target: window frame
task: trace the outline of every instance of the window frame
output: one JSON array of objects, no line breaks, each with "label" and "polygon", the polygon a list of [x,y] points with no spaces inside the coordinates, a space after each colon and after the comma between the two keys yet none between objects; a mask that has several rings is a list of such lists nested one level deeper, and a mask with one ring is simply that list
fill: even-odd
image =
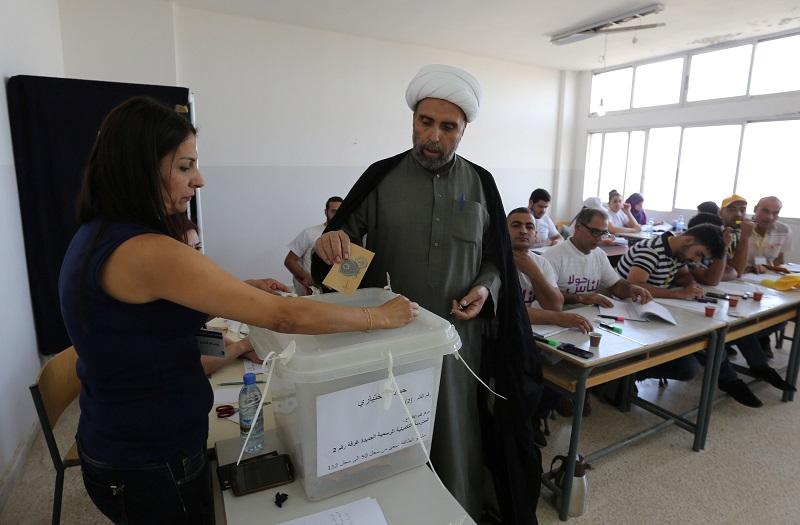
[{"label": "window frame", "polygon": [[[644,188],[647,175],[645,168],[647,160],[650,137],[650,131],[654,129],[674,127],[681,127],[678,154],[674,176],[675,183],[672,198],[672,209],[662,213],[672,213],[680,211],[687,211],[687,209],[675,207],[677,196],[677,187],[681,157],[683,153],[683,146],[684,132],[686,128],[723,126],[728,125],[737,125],[741,126],[736,162],[736,169],[733,180],[733,187],[729,189],[731,193],[735,191],[739,181],[742,153],[747,124],[788,121],[800,121],[800,115],[782,115],[778,116],[726,119],[696,122],[689,124],[663,124],[648,126],[627,126],[619,128],[598,128],[586,132],[586,161],[588,162],[589,139],[590,135],[601,134],[600,164],[595,193],[599,193],[602,176],[602,159],[605,154],[605,133],[628,132],[628,153],[626,157],[626,179],[630,150],[630,132],[641,131],[645,132],[642,160],[642,175],[639,189]],[[581,184],[581,195],[585,194],[586,186],[585,174]],[[727,194],[729,190],[724,190],[722,194]],[[787,217],[791,219],[796,219],[800,217]]]},{"label": "window frame", "polygon": [[[715,104],[783,96],[800,93],[800,89],[795,90],[761,94],[754,95],[750,94],[755,56],[759,43],[800,35],[800,30],[792,29],[785,32],[717,44],[692,50],[669,54],[646,60],[627,63],[607,68],[591,70],[592,78],[596,75],[630,67],[633,68],[629,97],[629,108],[620,110],[607,111],[603,117],[589,110],[588,117],[592,119],[601,119],[609,115],[633,114],[673,108],[689,108],[701,105]],[[746,93],[741,95],[693,101],[687,101],[688,87],[691,61],[693,56],[710,52],[737,47],[745,45],[752,45],[747,81]],[[635,88],[636,75],[638,67],[681,57],[684,57],[679,100],[677,103],[633,108],[633,95]],[[589,97],[591,98],[591,81]]]}]

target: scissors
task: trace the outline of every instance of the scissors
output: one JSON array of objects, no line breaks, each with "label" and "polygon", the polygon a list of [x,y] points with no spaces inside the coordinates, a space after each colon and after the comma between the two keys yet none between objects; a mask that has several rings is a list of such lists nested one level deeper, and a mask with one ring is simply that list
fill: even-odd
[{"label": "scissors", "polygon": [[238,410],[237,408],[232,405],[228,404],[218,405],[215,409],[218,418],[226,418],[234,415]]}]

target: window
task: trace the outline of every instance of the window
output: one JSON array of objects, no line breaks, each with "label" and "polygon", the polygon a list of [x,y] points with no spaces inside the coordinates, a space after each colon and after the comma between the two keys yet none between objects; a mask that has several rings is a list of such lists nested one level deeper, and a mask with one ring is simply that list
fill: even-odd
[{"label": "window", "polygon": [[630,135],[628,150],[628,158],[625,182],[624,191],[625,199],[632,193],[641,192],[641,184],[644,153],[645,135],[645,131],[632,131]]},{"label": "window", "polygon": [[610,190],[615,189],[619,191],[623,190],[625,182],[628,144],[628,132],[622,132],[620,133],[605,133],[602,162],[600,174],[599,196],[604,200]]},{"label": "window", "polygon": [[631,193],[640,191],[643,153],[645,136],[645,131],[633,131],[631,132],[601,133],[590,134],[587,149],[587,155],[583,194],[583,198],[600,196],[601,200],[605,201],[610,190],[615,189],[621,192],[626,196]]},{"label": "window", "polygon": [[800,200],[795,198],[800,161],[798,142],[800,135],[800,119],[690,127],[667,127],[639,130],[590,134],[583,197],[598,196],[605,201],[608,191],[616,188],[625,197],[640,190],[645,199],[645,208],[654,211],[693,210],[701,202],[709,200],[719,203],[722,198],[735,192],[747,198],[750,210],[761,197],[775,195],[783,200],[782,217],[800,218]]},{"label": "window", "polygon": [[749,123],[745,128],[738,177],[736,187],[736,192],[747,198],[750,211],[760,197],[775,195],[782,199],[783,205],[781,215],[787,217],[800,217],[800,201],[797,197],[798,171],[800,164],[800,148],[798,148],[798,137],[800,137],[800,120]]},{"label": "window", "polygon": [[752,45],[745,45],[691,56],[687,101],[694,101],[745,95],[747,90]]},{"label": "window", "polygon": [[683,57],[644,65],[636,67],[632,106],[636,108],[661,105],[674,104],[679,103],[684,60]]},{"label": "window", "polygon": [[[592,82],[590,108],[590,112],[596,114],[600,111],[613,111],[629,109],[631,102],[631,91],[632,73],[633,69],[631,67],[593,75]],[[602,109],[600,108],[602,100]]]},{"label": "window", "polygon": [[643,192],[646,202],[647,209],[662,211],[671,211],[673,207],[673,198],[675,186],[675,180],[681,136],[681,127],[666,127],[650,129],[649,133],[645,164]]},{"label": "window", "polygon": [[[775,38],[766,37],[762,40],[718,50],[689,53],[685,56],[593,74],[590,101],[590,114],[601,116],[608,111],[618,111],[750,95],[761,95],[791,91],[800,91],[800,34]],[[683,84],[684,77],[683,73],[685,60],[689,60],[687,85]]]},{"label": "window", "polygon": [[750,94],[755,95],[774,93],[796,90],[800,90],[800,66],[796,57],[800,57],[800,35],[761,42],[756,45],[753,67]]},{"label": "window", "polygon": [[675,209],[693,209],[700,203],[706,201],[718,202],[727,193],[724,189],[733,188],[736,172],[741,130],[741,125],[727,125],[723,126],[693,127],[684,129],[681,150],[675,202]]}]

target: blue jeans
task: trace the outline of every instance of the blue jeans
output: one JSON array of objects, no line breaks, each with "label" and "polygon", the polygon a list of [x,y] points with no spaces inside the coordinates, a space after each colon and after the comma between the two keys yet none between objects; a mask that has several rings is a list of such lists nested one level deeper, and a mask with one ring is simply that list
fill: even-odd
[{"label": "blue jeans", "polygon": [[83,478],[86,489],[93,502],[104,515],[117,525],[152,524],[170,524],[203,525],[212,523],[211,482],[205,448],[196,454],[173,462],[135,467],[117,468],[95,460],[79,450]]}]

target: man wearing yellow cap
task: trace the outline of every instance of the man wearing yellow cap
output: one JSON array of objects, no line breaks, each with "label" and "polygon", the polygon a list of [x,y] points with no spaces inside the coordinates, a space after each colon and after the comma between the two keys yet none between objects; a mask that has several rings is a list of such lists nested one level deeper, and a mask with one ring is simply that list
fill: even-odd
[{"label": "man wearing yellow cap", "polygon": [[754,224],[746,218],[747,202],[745,198],[736,194],[734,194],[722,200],[720,211],[720,216],[722,219],[725,227],[731,228],[732,234],[732,240],[728,248],[728,265],[733,268],[736,272],[737,277],[742,275],[745,271],[748,260],[748,248],[749,240],[754,228]]},{"label": "man wearing yellow cap", "polygon": [[[404,96],[412,114],[412,149],[375,163],[359,178],[316,245],[311,275],[320,283],[331,265],[348,258],[351,243],[364,244],[376,254],[363,279],[361,287],[383,287],[389,273],[393,289],[453,323],[461,338],[460,360],[444,357],[431,450],[432,464],[450,491],[477,522],[485,511],[484,496],[493,484],[502,523],[534,523],[540,483],[541,455],[534,443],[534,418],[542,388],[541,367],[521,295],[502,203],[491,173],[455,153],[467,125],[477,118],[482,90],[476,78],[462,69],[444,65],[424,66],[411,81]],[[464,367],[465,362],[507,400],[488,394]],[[493,477],[484,476],[485,464]]]}]

